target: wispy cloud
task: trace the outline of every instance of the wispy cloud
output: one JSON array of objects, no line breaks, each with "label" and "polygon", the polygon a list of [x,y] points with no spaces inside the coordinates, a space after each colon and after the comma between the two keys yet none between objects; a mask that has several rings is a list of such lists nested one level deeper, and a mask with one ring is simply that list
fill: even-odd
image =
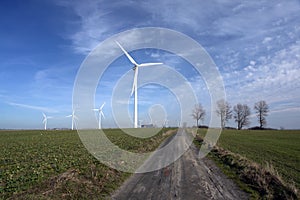
[{"label": "wispy cloud", "polygon": [[77,16],[79,16],[79,20],[78,22],[79,28],[69,35],[69,39],[71,39],[73,47],[76,53],[87,54],[93,49],[102,41],[108,37],[122,30],[124,30],[131,24],[136,24],[138,19],[143,20],[140,18],[136,18],[133,14],[137,15],[139,12],[142,16],[142,12],[139,8],[139,4],[133,2],[127,1],[99,1],[89,0],[84,2],[82,1],[77,0],[73,1],[57,1],[58,5],[66,7],[72,9]]},{"label": "wispy cloud", "polygon": [[37,110],[42,112],[53,113],[58,113],[58,111],[54,109],[44,107],[40,106],[36,106],[24,104],[11,102],[8,102],[6,103],[12,106],[15,106],[28,109]]},{"label": "wispy cloud", "polygon": [[295,0],[286,1],[284,4],[280,1],[242,1],[238,0],[228,1],[223,0],[205,1],[192,0],[188,3],[178,0],[173,1],[165,0],[142,2],[137,3],[132,1],[121,1],[113,2],[104,0],[100,1],[95,1],[89,0],[88,2],[76,1],[58,1],[60,5],[73,9],[75,14],[79,16],[78,27],[74,32],[69,35],[75,51],[79,53],[86,54],[96,47],[103,40],[121,31],[133,28],[147,26],[158,26],[175,29],[191,36],[209,50],[221,70],[226,69],[229,71],[240,67],[249,62],[249,60],[267,50],[278,51],[283,46],[298,37],[300,30],[299,26],[294,23],[299,16],[300,3]]},{"label": "wispy cloud", "polygon": [[[75,52],[86,55],[103,40],[119,32],[137,27],[154,26],[170,28],[187,34],[204,46],[217,65],[223,77],[228,99],[232,104],[239,103],[247,103],[251,105],[258,100],[264,99],[274,107],[274,111],[279,112],[289,107],[280,108],[279,104],[289,101],[296,107],[300,105],[300,70],[299,66],[300,54],[300,26],[298,22],[300,6],[299,0],[289,0],[285,2],[278,0],[271,1],[265,0],[260,1],[220,0],[205,1],[193,0],[188,2],[177,0],[156,0],[137,3],[133,1],[116,1],[112,2],[107,0],[95,1],[89,0],[84,2],[76,0],[74,1],[57,1],[59,5],[72,9],[74,14],[78,16],[77,26],[68,36],[72,43],[72,47]],[[205,90],[205,84],[197,79],[182,66],[182,61],[176,57],[162,52],[149,50],[148,56],[159,60],[173,67],[187,78],[200,93]],[[43,72],[36,75],[37,80],[47,80],[51,84],[48,76],[44,79]],[[111,78],[106,82],[101,82],[108,88],[112,87]],[[123,40],[130,41],[130,37]]]},{"label": "wispy cloud", "polygon": [[296,102],[299,107],[300,93],[300,70],[299,66],[300,52],[300,42],[297,42],[292,44],[284,49],[277,52],[272,56],[261,56],[258,60],[259,65],[254,62],[251,63],[247,66],[235,73],[228,73],[224,75],[228,94],[233,99],[244,101],[242,100],[253,102],[258,100],[264,98],[271,103],[290,101]]}]

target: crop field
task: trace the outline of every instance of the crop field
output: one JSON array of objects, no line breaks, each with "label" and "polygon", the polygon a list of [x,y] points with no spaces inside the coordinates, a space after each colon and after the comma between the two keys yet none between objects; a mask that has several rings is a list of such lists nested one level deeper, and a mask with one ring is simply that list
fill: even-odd
[{"label": "crop field", "polygon": [[[45,131],[43,130],[28,130],[24,131],[0,131],[0,147],[1,151],[0,160],[0,199],[5,199],[9,198],[18,199],[59,199],[63,198],[76,199],[99,199],[103,198],[120,185],[129,175],[110,168],[102,164],[92,156],[83,146],[76,131],[62,130]],[[167,131],[167,129],[160,131],[160,133],[151,138],[151,143],[148,139],[144,139],[128,136],[118,129],[108,129],[104,131],[109,139],[123,149],[141,152],[150,151],[154,150],[168,135],[162,133]]]},{"label": "crop field", "polygon": [[[300,186],[300,130],[239,130],[241,131],[233,130],[224,130],[221,135],[218,141],[218,146],[219,146],[234,153],[239,154],[247,158],[266,167],[268,165],[272,165],[274,168],[284,180],[285,182],[294,184],[299,190]],[[202,129],[200,133],[205,133]]]},{"label": "crop field", "polygon": [[[130,174],[117,171],[102,164],[92,156],[83,146],[76,131],[62,130],[47,131],[39,130],[30,130],[26,131],[0,131],[0,147],[1,151],[0,160],[0,199],[59,199],[63,198],[72,199],[101,199],[105,197],[123,183],[123,182]],[[283,178],[288,183],[293,183],[299,190],[300,186],[300,131],[279,130],[277,131],[270,130],[264,131],[244,130],[240,131],[234,130],[224,130],[221,135],[218,142],[218,146],[243,156],[250,160],[262,164],[263,166],[272,165],[275,169]],[[168,135],[161,133],[169,131],[165,128],[160,133],[150,139],[144,139],[128,136],[118,129],[108,129],[104,131],[109,139],[123,149],[129,150],[133,152],[144,152],[151,151],[157,147]],[[204,134],[204,129],[199,131]],[[150,134],[147,132],[141,134]]]}]

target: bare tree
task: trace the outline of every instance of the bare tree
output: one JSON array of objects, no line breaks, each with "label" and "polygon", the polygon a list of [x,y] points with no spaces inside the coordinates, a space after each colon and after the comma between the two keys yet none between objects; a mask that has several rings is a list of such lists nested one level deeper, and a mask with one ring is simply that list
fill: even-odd
[{"label": "bare tree", "polygon": [[217,102],[217,108],[216,112],[220,117],[221,121],[221,125],[222,129],[225,128],[226,124],[226,123],[230,118],[231,120],[232,114],[231,107],[229,103],[223,99],[222,99],[218,101]]},{"label": "bare tree", "polygon": [[249,117],[251,113],[249,106],[248,106],[245,104],[237,104],[233,109],[234,114],[234,118],[238,125],[238,130],[240,130],[244,127],[242,126],[246,126],[250,124]]},{"label": "bare tree", "polygon": [[266,116],[267,116],[269,111],[269,107],[267,103],[263,100],[262,101],[258,101],[260,102],[255,103],[254,107],[256,114],[258,118],[258,121],[260,125],[260,128],[263,128],[266,123]]},{"label": "bare tree", "polygon": [[196,104],[195,107],[192,112],[192,116],[196,121],[197,127],[199,127],[199,120],[204,120],[205,115],[206,113],[204,109],[200,103],[198,104]]}]

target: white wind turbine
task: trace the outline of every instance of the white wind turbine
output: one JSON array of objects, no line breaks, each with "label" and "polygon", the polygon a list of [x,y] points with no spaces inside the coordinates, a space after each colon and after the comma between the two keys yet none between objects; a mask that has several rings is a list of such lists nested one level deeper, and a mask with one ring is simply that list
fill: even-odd
[{"label": "white wind turbine", "polygon": [[101,119],[102,117],[105,118],[104,114],[102,110],[105,104],[105,102],[104,102],[99,109],[93,109],[93,110],[98,112],[98,124],[99,122],[98,128],[101,129]]},{"label": "white wind turbine", "polygon": [[73,110],[72,114],[65,117],[72,117],[72,127],[71,125],[72,129],[71,127],[72,131],[74,128],[75,119],[79,119],[75,116],[75,110]]},{"label": "white wind turbine", "polygon": [[168,127],[168,124],[169,120],[166,119],[164,122],[163,127],[166,127],[164,128]]},{"label": "white wind turbine", "polygon": [[47,128],[47,123],[48,119],[53,118],[49,116],[48,115],[47,117],[45,113],[43,113],[43,118],[44,116],[43,122],[45,131]]},{"label": "white wind turbine", "polygon": [[138,64],[129,54],[117,41],[115,41],[117,44],[121,49],[129,60],[134,66],[133,68],[134,72],[134,77],[132,89],[131,93],[131,97],[134,92],[134,128],[138,128],[138,109],[137,104],[138,100],[137,89],[138,73],[138,69],[141,67],[149,66],[160,65],[164,63],[146,63]]},{"label": "white wind turbine", "polygon": [[180,126],[180,120],[176,120],[176,122],[178,126],[179,128]]}]

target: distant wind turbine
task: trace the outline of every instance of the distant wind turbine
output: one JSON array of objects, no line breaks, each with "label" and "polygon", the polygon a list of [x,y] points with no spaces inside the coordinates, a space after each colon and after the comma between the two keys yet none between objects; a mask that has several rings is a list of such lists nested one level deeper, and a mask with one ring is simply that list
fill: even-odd
[{"label": "distant wind turbine", "polygon": [[101,129],[101,119],[102,117],[105,118],[104,114],[102,110],[105,104],[105,102],[104,102],[99,109],[93,109],[93,110],[98,112],[98,121],[99,125],[98,123],[98,128]]},{"label": "distant wind turbine", "polygon": [[44,129],[47,130],[47,123],[48,119],[53,118],[50,116],[46,116],[46,115],[44,112],[43,114],[44,120],[43,118]]},{"label": "distant wind turbine", "polygon": [[121,49],[129,60],[134,66],[133,68],[134,72],[134,77],[132,89],[131,93],[131,97],[134,92],[134,128],[138,128],[138,109],[137,105],[138,99],[137,91],[138,75],[138,69],[141,67],[149,66],[160,65],[164,63],[146,63],[138,64],[129,54],[117,41],[115,41],[117,44]]},{"label": "distant wind turbine", "polygon": [[65,117],[72,117],[72,129],[71,127],[72,131],[74,128],[75,119],[79,119],[75,116],[75,110],[73,110],[72,114]]},{"label": "distant wind turbine", "polygon": [[163,128],[164,127],[168,127],[168,122],[170,121],[166,119],[164,122]]},{"label": "distant wind turbine", "polygon": [[178,126],[179,128],[180,126],[180,120],[176,120],[176,122]]}]

